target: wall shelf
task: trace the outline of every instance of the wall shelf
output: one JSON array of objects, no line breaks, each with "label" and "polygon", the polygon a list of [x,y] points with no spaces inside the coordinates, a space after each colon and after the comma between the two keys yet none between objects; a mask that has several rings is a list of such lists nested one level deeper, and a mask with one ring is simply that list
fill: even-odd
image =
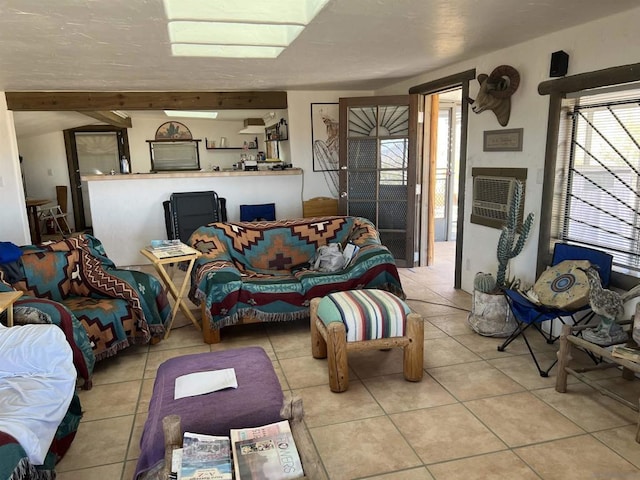
[{"label": "wall shelf", "polygon": [[[206,147],[207,150],[244,150],[246,149],[244,147]],[[257,148],[250,148],[252,147],[248,148],[245,150],[257,150]]]}]

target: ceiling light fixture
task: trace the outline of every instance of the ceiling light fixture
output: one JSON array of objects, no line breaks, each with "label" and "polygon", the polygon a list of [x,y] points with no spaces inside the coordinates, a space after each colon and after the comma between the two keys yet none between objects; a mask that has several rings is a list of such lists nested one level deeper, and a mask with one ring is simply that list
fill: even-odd
[{"label": "ceiling light fixture", "polygon": [[218,112],[214,111],[193,111],[171,110],[165,110],[164,112],[166,116],[172,117],[195,118],[205,118],[214,119],[218,117]]},{"label": "ceiling light fixture", "polygon": [[325,6],[330,0],[262,0],[258,2],[254,0],[219,0],[215,2],[208,0],[163,0],[168,23],[168,28],[172,54],[176,56],[198,56],[242,58],[275,58],[298,37],[304,28]]}]

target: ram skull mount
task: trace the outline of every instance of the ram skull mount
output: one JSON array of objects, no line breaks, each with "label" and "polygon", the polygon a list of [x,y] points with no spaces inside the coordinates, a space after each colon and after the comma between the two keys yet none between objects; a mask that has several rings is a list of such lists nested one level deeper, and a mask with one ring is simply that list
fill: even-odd
[{"label": "ram skull mount", "polygon": [[500,125],[504,127],[508,124],[511,105],[510,98],[518,88],[520,81],[520,76],[517,70],[511,66],[507,65],[502,65],[495,68],[490,75],[482,74],[478,75],[477,79],[480,85],[480,88],[475,100],[468,98],[469,103],[473,105],[472,110],[476,113],[480,113],[486,110],[490,110],[494,112]]}]

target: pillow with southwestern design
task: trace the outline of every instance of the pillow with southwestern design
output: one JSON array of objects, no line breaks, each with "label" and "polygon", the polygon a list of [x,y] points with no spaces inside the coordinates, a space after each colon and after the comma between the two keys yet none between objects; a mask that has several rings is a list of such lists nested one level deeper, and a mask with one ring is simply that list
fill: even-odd
[{"label": "pillow with southwestern design", "polygon": [[341,322],[345,324],[348,342],[404,336],[407,315],[411,312],[407,304],[393,294],[382,290],[372,289],[362,289],[332,293],[326,296],[319,302],[317,315],[327,327],[331,322]]}]

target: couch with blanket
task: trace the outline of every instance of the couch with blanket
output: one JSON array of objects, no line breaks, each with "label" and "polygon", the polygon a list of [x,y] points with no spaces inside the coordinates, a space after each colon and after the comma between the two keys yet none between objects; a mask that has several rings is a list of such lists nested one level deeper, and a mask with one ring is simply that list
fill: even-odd
[{"label": "couch with blanket", "polygon": [[0,406],[0,478],[15,480],[47,480],[55,478],[55,464],[66,452],[74,438],[81,418],[81,407],[76,391],[76,371],[73,364],[73,353],[62,330],[53,324],[6,327],[0,325]]},{"label": "couch with blanket", "polygon": [[[100,241],[91,235],[80,235],[49,244],[21,246],[22,255],[13,267],[1,269],[0,280],[7,286],[26,293],[15,305],[25,304],[39,309],[43,307],[71,313],[86,331],[96,361],[112,356],[121,350],[133,344],[145,344],[152,340],[161,340],[165,332],[165,325],[170,313],[170,307],[165,290],[158,279],[146,273],[133,270],[118,269],[107,256]],[[73,329],[76,324],[72,322],[70,334]]]},{"label": "couch with blanket", "polygon": [[[379,234],[370,221],[361,217],[331,216],[312,218],[258,222],[237,222],[215,223],[198,228],[190,237],[189,244],[204,254],[196,261],[191,280],[190,299],[202,308],[205,341],[212,343],[220,340],[219,331],[226,326],[242,323],[296,320],[309,317],[309,300],[336,291],[366,288],[384,289],[405,298],[394,259],[388,249],[381,244]],[[327,273],[299,266],[313,259],[319,247],[337,242],[343,247],[351,242],[360,248],[345,268]]]}]

